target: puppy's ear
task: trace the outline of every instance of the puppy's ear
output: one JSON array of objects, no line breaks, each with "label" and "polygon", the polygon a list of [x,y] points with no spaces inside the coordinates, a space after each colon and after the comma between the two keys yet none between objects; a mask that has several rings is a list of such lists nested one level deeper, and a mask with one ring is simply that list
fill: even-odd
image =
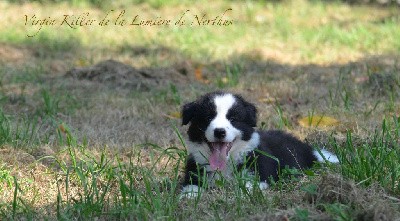
[{"label": "puppy's ear", "polygon": [[256,106],[248,102],[247,101],[245,106],[246,110],[246,115],[247,121],[251,127],[256,127],[257,123],[257,111]]},{"label": "puppy's ear", "polygon": [[189,102],[191,103],[188,103],[183,106],[181,114],[182,118],[182,125],[187,125],[192,119],[194,115],[197,111],[198,107],[197,103],[193,102]]}]

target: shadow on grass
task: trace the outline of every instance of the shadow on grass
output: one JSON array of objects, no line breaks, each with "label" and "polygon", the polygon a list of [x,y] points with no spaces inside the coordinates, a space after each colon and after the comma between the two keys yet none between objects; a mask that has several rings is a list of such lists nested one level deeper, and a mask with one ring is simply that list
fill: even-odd
[{"label": "shadow on grass", "polygon": [[[72,98],[77,107],[88,109],[92,107],[105,108],[95,100],[102,94],[109,96],[111,100],[130,100],[136,96],[147,99],[154,105],[161,106],[159,111],[179,110],[179,106],[206,92],[214,90],[229,90],[239,92],[254,102],[266,102],[273,105],[279,105],[277,108],[287,112],[294,119],[286,119],[293,122],[302,113],[315,110],[324,113],[329,113],[338,108],[354,113],[361,111],[363,117],[368,117],[377,111],[376,106],[384,103],[383,114],[395,113],[400,95],[400,68],[399,55],[391,54],[367,57],[353,62],[323,65],[313,64],[287,64],[265,58],[257,51],[241,54],[236,54],[225,60],[216,60],[206,63],[200,60],[194,60],[181,51],[161,45],[151,47],[140,45],[125,45],[106,54],[107,58],[115,58],[116,62],[107,62],[102,66],[88,65],[76,67],[76,71],[65,67],[59,70],[60,74],[54,75],[52,65],[39,68],[31,68],[32,64],[27,66],[19,65],[23,70],[13,67],[4,67],[0,73],[1,85],[0,89],[1,101],[5,113],[16,114],[28,110],[36,111],[35,106],[41,105],[43,99],[40,92],[44,89],[48,91],[53,99],[59,101],[58,105],[67,107],[72,105],[61,94],[65,93]],[[34,60],[34,65],[42,66],[41,60],[51,61],[65,58],[61,63],[73,63],[77,59],[75,55],[90,49],[79,47],[79,39],[57,40],[45,36],[38,39],[36,44],[29,41],[22,43],[27,45],[26,52],[33,54],[39,50],[42,55]],[[136,115],[138,124],[148,125],[144,122],[155,120],[143,118],[144,113]],[[78,118],[74,123],[81,128],[88,126],[83,123],[91,120]],[[170,122],[160,115],[158,123],[168,126]],[[56,114],[68,115],[73,112],[60,108]],[[134,125],[127,125],[120,130],[137,131]],[[146,60],[149,64],[136,67],[136,60]],[[29,62],[29,57],[20,57],[18,63]],[[123,119],[116,118],[116,124],[125,124]],[[14,48],[9,45],[0,45],[0,53],[3,48]],[[266,121],[268,125],[278,127],[276,123]],[[123,62],[117,60],[123,56]],[[120,108],[116,102],[114,108]],[[159,110],[154,107],[150,109]]]},{"label": "shadow on grass", "polygon": [[[60,94],[67,90],[69,95],[76,98],[80,97],[89,102],[92,96],[96,96],[100,93],[114,94],[116,100],[122,94],[117,91],[128,91],[130,95],[145,92],[151,97],[164,96],[157,102],[166,102],[171,99],[175,100],[174,105],[191,100],[196,96],[212,90],[224,89],[231,90],[239,90],[252,100],[256,101],[267,97],[280,99],[284,104],[309,108],[310,102],[315,106],[320,106],[329,108],[333,106],[350,109],[350,105],[356,106],[366,100],[370,105],[374,106],[377,100],[392,100],[392,106],[398,102],[400,68],[399,55],[390,54],[377,56],[371,56],[350,63],[321,65],[315,64],[287,64],[265,58],[257,51],[241,54],[236,54],[225,60],[216,60],[206,63],[201,60],[194,60],[183,52],[176,49],[160,45],[150,47],[141,45],[125,45],[106,53],[108,58],[116,58],[116,62],[111,62],[98,68],[94,65],[87,64],[76,67],[75,75],[70,73],[72,69],[65,66],[59,70],[60,74],[54,75],[51,61],[56,60],[60,63],[66,63],[73,64],[77,59],[77,55],[91,50],[80,46],[79,40],[73,38],[69,39],[65,38],[55,39],[46,35],[41,37],[27,40],[21,44],[27,54],[37,54],[33,63],[41,68],[31,68],[32,64],[23,67],[24,62],[29,62],[31,58],[22,56],[16,59],[19,67],[3,67],[0,73],[2,103],[5,107],[5,111],[9,110],[16,114],[28,102],[21,104],[17,109],[11,98],[17,97],[23,100],[36,99],[42,99],[32,97],[44,88]],[[19,46],[0,45],[0,53],[5,50],[17,50]],[[145,60],[147,64],[136,68],[138,60]],[[49,66],[43,65],[42,60],[50,61]],[[36,93],[32,93],[26,89],[35,88]],[[118,57],[124,57],[124,62],[118,61]],[[175,98],[165,99],[169,96],[175,96]],[[91,53],[99,53],[93,49]],[[299,107],[292,112],[299,111]],[[27,97],[22,99],[21,94]],[[26,80],[29,75],[31,80]]]},{"label": "shadow on grass", "polygon": [[14,61],[18,59],[21,60],[29,61],[29,59],[61,59],[71,58],[71,55],[76,53],[80,51],[81,47],[81,40],[70,34],[63,36],[58,36],[57,33],[43,32],[38,34],[38,36],[32,37],[24,37],[22,38],[18,37],[14,38],[11,34],[5,41],[6,43],[0,43],[0,62]]}]

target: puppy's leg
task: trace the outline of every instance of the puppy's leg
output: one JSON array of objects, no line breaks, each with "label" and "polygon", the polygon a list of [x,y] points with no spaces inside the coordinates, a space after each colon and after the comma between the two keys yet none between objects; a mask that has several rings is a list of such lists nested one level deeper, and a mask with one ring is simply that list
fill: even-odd
[{"label": "puppy's leg", "polygon": [[186,198],[189,199],[193,199],[198,197],[200,191],[200,187],[199,187],[196,185],[187,185],[183,187],[180,195],[180,199]]},{"label": "puppy's leg", "polygon": [[[258,186],[260,190],[264,190],[268,189],[269,186],[267,182],[262,181],[258,183]],[[247,181],[245,185],[246,188],[250,193],[253,189],[254,185],[253,184],[255,183],[251,181]]]},{"label": "puppy's leg", "polygon": [[188,198],[192,199],[197,197],[201,190],[201,186],[203,186],[202,183],[203,185],[202,179],[205,174],[205,172],[204,168],[198,165],[195,161],[191,155],[189,155],[188,159],[187,159],[185,171],[185,176],[181,193],[180,198]]}]

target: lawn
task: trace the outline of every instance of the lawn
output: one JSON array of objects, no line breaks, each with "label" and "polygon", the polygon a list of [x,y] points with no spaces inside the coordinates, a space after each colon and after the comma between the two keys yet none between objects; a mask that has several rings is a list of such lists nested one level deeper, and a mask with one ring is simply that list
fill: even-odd
[{"label": "lawn", "polygon": [[[126,220],[185,220],[189,219],[212,220],[400,220],[400,7],[369,4],[348,4],[337,1],[202,1],[97,1],[93,0],[49,1],[9,1],[0,1],[0,220],[71,220]],[[337,153],[340,164],[317,165],[309,171],[282,170],[281,181],[271,184],[271,189],[246,191],[240,174],[203,193],[196,199],[179,199],[185,156],[186,126],[181,126],[180,106],[216,89],[238,93],[256,105],[258,110],[258,128],[284,130],[309,143],[317,149],[324,148]]]}]

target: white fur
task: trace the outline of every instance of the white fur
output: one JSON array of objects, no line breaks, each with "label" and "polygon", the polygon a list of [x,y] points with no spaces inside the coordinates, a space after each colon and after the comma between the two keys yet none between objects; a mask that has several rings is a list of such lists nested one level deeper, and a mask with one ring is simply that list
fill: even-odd
[{"label": "white fur", "polygon": [[[204,142],[200,144],[200,143],[195,142],[187,141],[187,146],[188,154],[192,154],[192,155],[197,163],[203,165],[210,163],[208,161],[208,160],[211,154],[211,152],[209,146]],[[207,170],[212,170],[208,168],[207,168]]]},{"label": "white fur", "polygon": [[194,199],[195,198],[199,195],[200,189],[197,185],[188,185],[184,187],[183,188],[180,197],[180,199],[186,198],[190,199]]},{"label": "white fur", "polygon": [[337,156],[330,152],[324,149],[321,149],[321,154],[316,150],[313,151],[313,153],[317,158],[318,162],[325,162],[325,160],[332,163],[339,163],[339,160]]},{"label": "white fur", "polygon": [[231,94],[226,94],[224,95],[217,96],[214,98],[214,102],[216,106],[216,111],[217,115],[216,116],[210,123],[205,132],[206,137],[209,142],[213,142],[217,141],[215,137],[214,136],[214,130],[217,128],[225,129],[226,133],[226,135],[223,141],[226,142],[232,142],[236,137],[241,136],[241,131],[235,128],[227,118],[226,116],[229,110],[233,105],[236,101],[233,95]]},{"label": "white fur", "polygon": [[248,152],[252,151],[256,148],[257,148],[260,142],[260,137],[258,133],[257,132],[253,132],[253,133],[250,140],[249,141],[237,140],[233,143],[232,147],[229,153],[229,157],[230,157],[237,163],[243,163],[243,160],[245,156],[246,156]]},{"label": "white fur", "polygon": [[[253,190],[253,186],[254,182],[250,181],[247,181],[245,185],[246,189],[250,192]],[[260,190],[264,190],[268,189],[269,185],[265,182],[262,182],[258,183],[258,185]]]},{"label": "white fur", "polygon": [[208,173],[207,176],[209,186],[214,186],[215,180],[220,179],[220,174],[226,178],[230,179],[232,176],[232,171],[234,170],[234,166],[240,163],[243,163],[244,158],[247,154],[249,152],[253,150],[258,146],[260,141],[260,137],[258,133],[254,132],[251,137],[250,141],[245,141],[238,139],[233,143],[231,150],[228,155],[229,160],[227,161],[228,165],[225,170],[218,173],[214,173],[208,164],[209,164],[208,160],[211,154],[211,152],[207,144],[204,142],[201,144],[194,142],[188,141],[187,144],[188,153],[191,154],[197,163],[203,165]]}]

